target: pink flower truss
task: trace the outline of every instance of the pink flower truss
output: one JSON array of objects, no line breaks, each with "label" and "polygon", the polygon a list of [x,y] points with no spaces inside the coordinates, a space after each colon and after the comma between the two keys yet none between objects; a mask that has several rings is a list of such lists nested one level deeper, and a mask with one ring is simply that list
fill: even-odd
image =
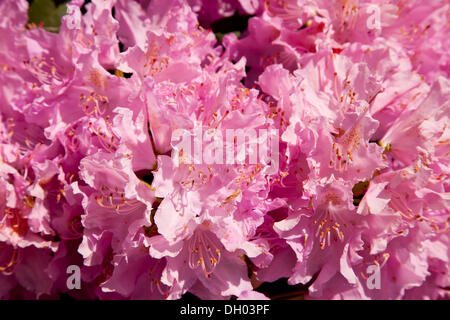
[{"label": "pink flower truss", "polygon": [[[63,294],[85,299],[180,299],[187,291],[203,299],[271,299],[258,290],[260,284],[286,278],[289,285],[303,284],[306,299],[450,299],[450,79],[450,4],[444,0],[421,1],[333,0],[163,0],[139,1],[117,0],[70,1],[57,34],[28,23],[26,0],[0,0],[0,299],[56,298]],[[194,132],[198,128],[215,136],[240,129],[243,134],[272,129],[279,149],[273,162],[205,163],[180,150],[181,164],[173,162],[174,140],[180,132]],[[243,35],[227,34],[219,44],[209,27],[212,21],[237,13],[252,16]],[[73,290],[66,285],[68,266],[80,267],[81,288]],[[200,141],[203,150],[211,148],[213,141]],[[248,160],[258,151],[249,148]],[[223,146],[232,150],[236,140]]]}]

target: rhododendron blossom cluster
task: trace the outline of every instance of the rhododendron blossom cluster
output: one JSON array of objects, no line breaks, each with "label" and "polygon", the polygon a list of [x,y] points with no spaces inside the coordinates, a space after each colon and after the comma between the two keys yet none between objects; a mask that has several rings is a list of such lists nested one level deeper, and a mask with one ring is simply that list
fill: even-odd
[{"label": "rhododendron blossom cluster", "polygon": [[[29,24],[27,0],[2,0],[0,10],[0,299],[51,299],[66,295],[82,299],[179,299],[188,292],[202,299],[272,299],[260,287],[284,278],[290,286],[302,286],[305,299],[450,299],[450,119],[450,3],[446,0],[132,0],[71,0],[57,32],[48,32],[43,25]],[[243,34],[228,33],[218,40],[211,28],[215,21],[236,15],[251,17]],[[79,267],[80,287],[68,286],[69,268]]]}]

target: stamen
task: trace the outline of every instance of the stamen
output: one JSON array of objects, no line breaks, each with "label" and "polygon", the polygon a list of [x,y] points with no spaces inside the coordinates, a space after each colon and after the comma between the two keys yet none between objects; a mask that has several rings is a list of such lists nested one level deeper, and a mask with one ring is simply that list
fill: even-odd
[{"label": "stamen", "polygon": [[[1,272],[7,275],[11,274],[13,270],[12,270],[14,266],[18,263],[18,252],[19,252],[17,248],[13,247],[13,251],[11,255],[10,259],[4,266],[0,266],[0,272]],[[2,253],[6,251],[2,249]],[[8,246],[6,245],[2,243],[3,246]]]},{"label": "stamen", "polygon": [[190,253],[189,256],[189,266],[194,269],[201,267],[203,271],[206,278],[210,278],[212,273],[219,262],[220,262],[221,254],[219,249],[214,242],[218,242],[213,239],[214,235],[207,230],[196,230],[194,234],[190,239],[188,249]]}]

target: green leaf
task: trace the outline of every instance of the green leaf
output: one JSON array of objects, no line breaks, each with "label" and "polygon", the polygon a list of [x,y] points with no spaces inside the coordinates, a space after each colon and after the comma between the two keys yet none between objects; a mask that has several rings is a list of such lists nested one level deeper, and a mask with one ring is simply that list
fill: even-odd
[{"label": "green leaf", "polygon": [[29,19],[29,23],[33,23],[37,25],[43,24],[43,28],[48,31],[58,33],[61,21],[62,16],[66,14],[67,10],[66,5],[67,2],[60,5],[56,7],[52,0],[34,0],[31,5],[28,12]]}]

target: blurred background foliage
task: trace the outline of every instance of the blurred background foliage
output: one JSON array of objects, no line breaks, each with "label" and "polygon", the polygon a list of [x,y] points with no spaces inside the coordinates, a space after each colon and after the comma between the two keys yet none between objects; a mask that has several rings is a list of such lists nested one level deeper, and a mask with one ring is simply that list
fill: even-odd
[{"label": "blurred background foliage", "polygon": [[70,1],[37,0],[34,0],[32,1],[28,1],[30,4],[28,13],[29,17],[29,23],[37,26],[41,25],[42,27],[48,31],[57,33],[59,30],[61,19],[67,12],[66,3]]}]

